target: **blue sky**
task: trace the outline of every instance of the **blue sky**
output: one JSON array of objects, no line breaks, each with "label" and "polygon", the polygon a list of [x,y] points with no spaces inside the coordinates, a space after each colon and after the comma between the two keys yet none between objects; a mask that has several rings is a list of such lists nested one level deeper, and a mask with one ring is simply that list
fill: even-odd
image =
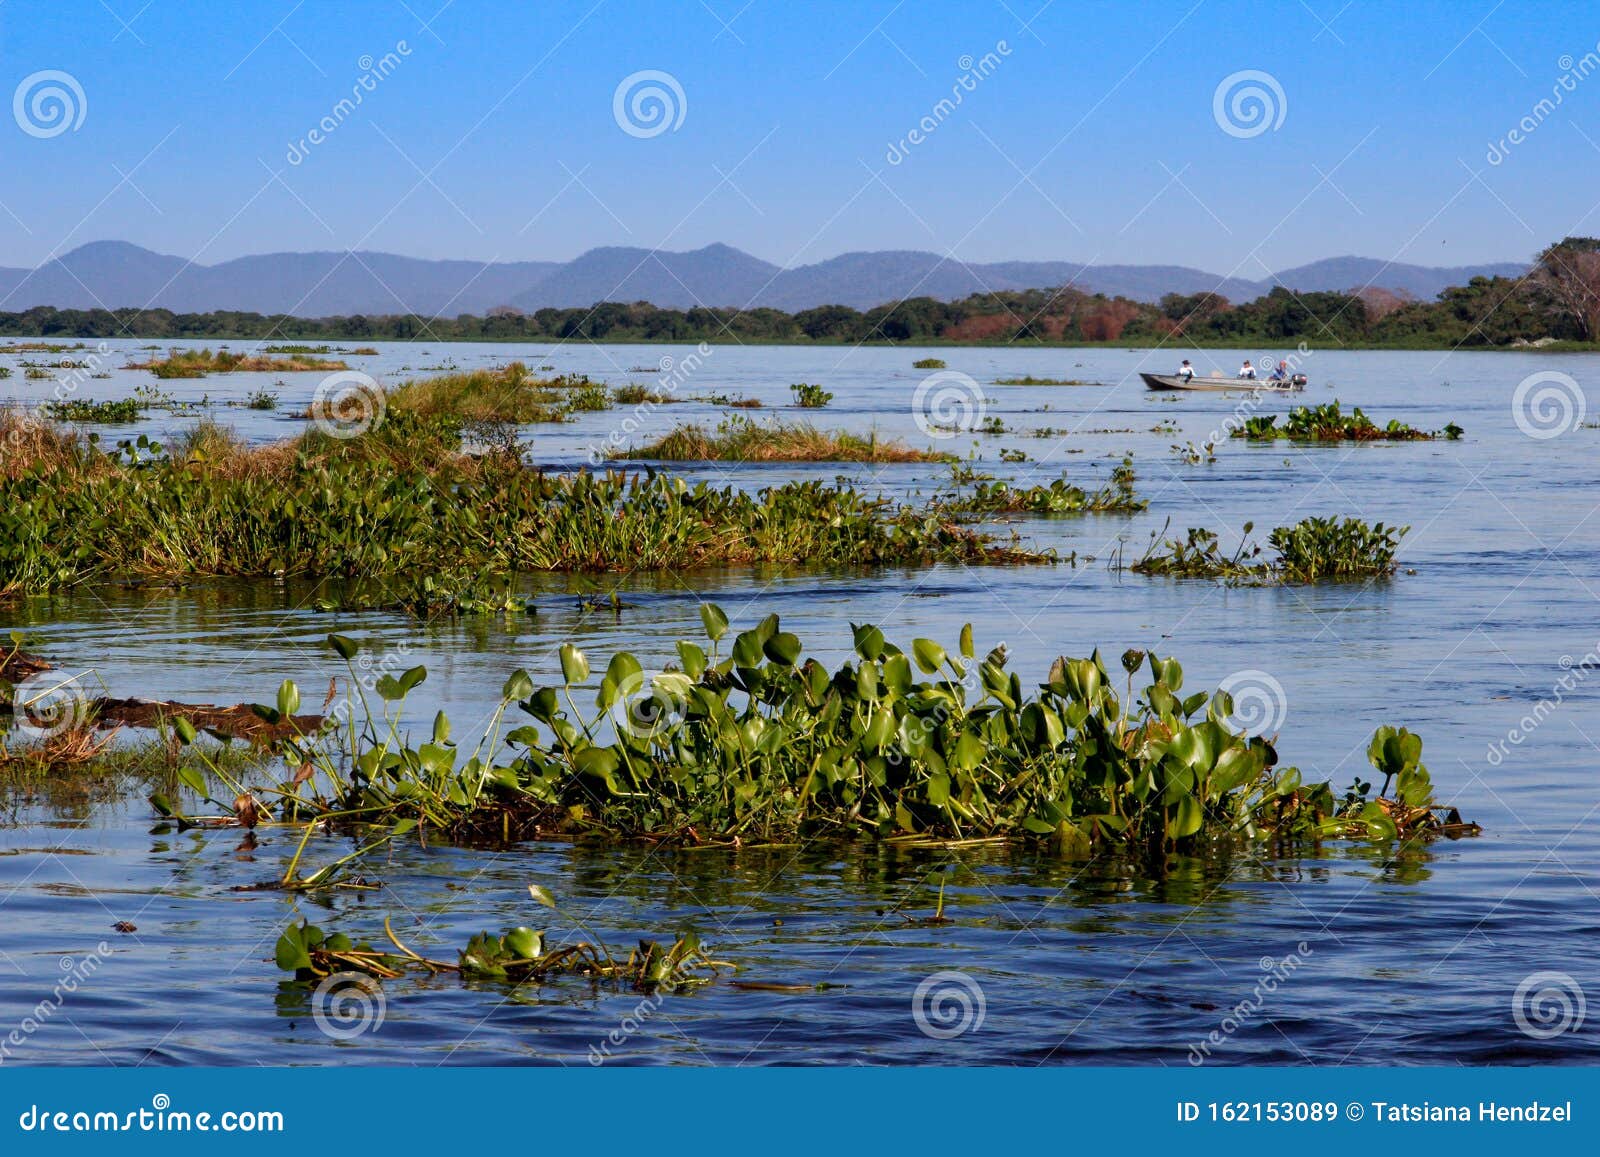
[{"label": "blue sky", "polygon": [[[1600,73],[1571,79],[1600,40],[1600,11],[1586,4],[1289,2],[1109,3],[712,0],[648,4],[625,0],[514,4],[492,0],[190,1],[9,0],[0,6],[0,95],[21,93],[28,119],[28,78],[48,69],[68,74],[82,92],[82,123],[0,121],[0,265],[31,265],[89,240],[117,238],[208,262],[276,250],[366,248],[433,257],[565,259],[604,243],[687,249],[722,240],[785,266],[858,249],[918,248],[975,260],[1036,259],[1183,264],[1247,276],[1347,252],[1435,265],[1521,259],[1567,232],[1600,233]],[[614,95],[623,79],[644,69],[668,73],[682,93],[681,124],[653,136],[626,133],[613,115]],[[1252,70],[1271,75],[1272,127],[1218,124],[1213,101],[1225,77]],[[395,62],[352,111],[336,107],[387,53]],[[1530,115],[1537,127],[1490,165],[1488,149]],[[291,164],[290,148],[330,115],[337,126]],[[935,127],[891,164],[887,154],[928,116]],[[936,109],[968,75],[960,106]],[[1535,112],[1566,76],[1561,105]]]}]

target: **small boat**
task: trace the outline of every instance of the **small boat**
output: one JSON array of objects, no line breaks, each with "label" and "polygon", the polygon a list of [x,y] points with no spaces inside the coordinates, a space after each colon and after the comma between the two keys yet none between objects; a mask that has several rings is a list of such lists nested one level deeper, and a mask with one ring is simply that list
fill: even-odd
[{"label": "small boat", "polygon": [[1304,389],[1306,382],[1304,375],[1296,375],[1284,381],[1274,381],[1263,379],[1184,377],[1180,375],[1164,375],[1140,372],[1140,375],[1149,389],[1160,391],[1210,391],[1214,392],[1251,391],[1291,392]]}]

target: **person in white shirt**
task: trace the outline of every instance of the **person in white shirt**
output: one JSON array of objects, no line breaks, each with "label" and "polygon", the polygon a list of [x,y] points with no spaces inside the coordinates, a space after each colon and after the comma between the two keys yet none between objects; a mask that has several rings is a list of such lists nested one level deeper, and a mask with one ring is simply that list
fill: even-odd
[{"label": "person in white shirt", "polygon": [[1194,370],[1189,360],[1185,359],[1182,364],[1177,374],[1186,381],[1192,380],[1194,376]]},{"label": "person in white shirt", "polygon": [[1256,378],[1256,372],[1249,359],[1246,359],[1239,371],[1237,376],[1242,379],[1253,380]]}]

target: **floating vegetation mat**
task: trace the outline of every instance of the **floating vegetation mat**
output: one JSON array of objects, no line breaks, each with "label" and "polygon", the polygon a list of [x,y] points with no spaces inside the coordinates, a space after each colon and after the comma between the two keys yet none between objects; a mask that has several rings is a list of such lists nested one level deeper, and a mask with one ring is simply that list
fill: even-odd
[{"label": "floating vegetation mat", "polygon": [[1270,532],[1267,543],[1278,553],[1276,558],[1260,560],[1261,546],[1250,541],[1253,524],[1246,522],[1239,547],[1231,556],[1222,552],[1217,534],[1205,528],[1189,528],[1185,540],[1165,539],[1153,534],[1151,547],[1129,568],[1136,573],[1171,577],[1224,579],[1255,583],[1301,583],[1389,578],[1396,570],[1395,557],[1400,541],[1410,528],[1371,524],[1359,519],[1312,516],[1290,527],[1277,527]]},{"label": "floating vegetation mat", "polygon": [[[1122,691],[1099,656],[1056,659],[1044,684],[1026,689],[999,647],[979,658],[968,626],[955,653],[925,638],[903,651],[871,625],[853,627],[853,656],[832,669],[804,656],[802,643],[773,616],[736,635],[717,606],[701,607],[707,642],[679,641],[675,664],[651,674],[633,654],[617,652],[597,676],[585,654],[569,643],[560,650],[562,683],[539,688],[525,671],[510,676],[489,726],[469,750],[458,746],[443,712],[420,743],[402,730],[408,699],[427,677],[421,665],[362,685],[354,640],[329,636],[359,693],[332,713],[329,727],[285,741],[283,780],[261,785],[219,770],[216,786],[184,778],[201,811],[167,796],[152,797],[157,811],[183,825],[300,825],[301,847],[275,887],[328,887],[372,849],[419,831],[502,839],[593,836],[701,846],[747,846],[853,837],[918,842],[997,838],[1037,843],[1075,857],[1105,851],[1198,852],[1242,842],[1417,838],[1477,831],[1435,800],[1419,736],[1387,726],[1378,728],[1367,752],[1382,788],[1359,780],[1342,793],[1279,764],[1274,737],[1243,733],[1229,723],[1235,708],[1227,691],[1186,693],[1178,661],[1131,650],[1121,657]],[[304,874],[299,864],[313,831],[329,827],[361,836],[356,853]],[[285,681],[274,704],[254,708],[269,723],[293,722],[300,691]],[[196,732],[179,723],[176,739],[188,744]]]},{"label": "floating vegetation mat", "polygon": [[1343,414],[1338,401],[1313,406],[1297,406],[1285,417],[1283,425],[1279,427],[1277,414],[1248,417],[1243,424],[1231,430],[1231,436],[1255,440],[1287,439],[1309,441],[1411,441],[1439,439],[1458,440],[1465,431],[1452,421],[1439,431],[1423,431],[1394,419],[1380,428],[1357,406],[1349,415]]}]

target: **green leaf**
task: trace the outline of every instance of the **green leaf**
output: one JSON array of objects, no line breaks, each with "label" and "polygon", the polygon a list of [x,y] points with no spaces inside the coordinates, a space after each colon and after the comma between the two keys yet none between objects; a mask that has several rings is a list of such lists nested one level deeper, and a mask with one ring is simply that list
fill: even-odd
[{"label": "green leaf", "polygon": [[398,681],[403,695],[407,694],[426,679],[427,671],[425,666],[419,665],[408,669],[401,674]]},{"label": "green leaf", "polygon": [[300,695],[296,684],[291,680],[284,680],[280,685],[277,694],[277,708],[280,714],[286,717],[295,715],[299,711],[300,701]]},{"label": "green leaf", "polygon": [[179,769],[176,776],[180,781],[197,795],[203,797],[207,796],[207,785],[203,775],[197,768],[187,766]]},{"label": "green leaf", "polygon": [[945,652],[939,644],[929,639],[918,638],[913,641],[913,656],[919,668],[926,674],[933,674],[939,671],[945,660]]},{"label": "green leaf", "polygon": [[802,644],[797,636],[788,632],[778,632],[764,642],[762,651],[770,660],[783,666],[793,666],[801,654]]},{"label": "green leaf", "polygon": [[1168,833],[1171,838],[1180,839],[1194,834],[1200,830],[1204,817],[1203,809],[1198,799],[1190,794],[1180,799],[1168,823]]},{"label": "green leaf", "polygon": [[528,889],[531,897],[537,902],[553,910],[556,908],[556,902],[552,893],[546,888],[537,884],[529,884]]},{"label": "green leaf", "polygon": [[185,717],[180,716],[175,719],[173,724],[175,732],[180,742],[186,746],[194,743],[197,737],[197,730],[191,721]]},{"label": "green leaf", "polygon": [[561,646],[559,654],[564,679],[567,685],[582,683],[587,679],[590,671],[588,660],[583,652],[570,643],[566,643]]},{"label": "green leaf", "polygon": [[291,972],[311,967],[311,959],[306,946],[304,930],[300,927],[291,925],[279,938],[275,947],[275,962],[280,969]]},{"label": "green leaf", "polygon": [[357,643],[348,637],[336,634],[329,634],[326,641],[339,655],[343,659],[350,662],[358,652],[359,648]]},{"label": "green leaf", "polygon": [[875,661],[882,655],[884,648],[884,635],[880,629],[871,625],[852,625],[855,650],[865,659]]},{"label": "green leaf", "polygon": [[518,959],[530,960],[539,958],[543,953],[543,934],[527,927],[518,927],[508,930],[503,938],[504,946]]},{"label": "green leaf", "polygon": [[510,676],[502,687],[502,698],[507,701],[521,701],[531,696],[534,689],[533,681],[526,671],[519,669]]},{"label": "green leaf", "polygon": [[959,652],[964,657],[970,659],[975,657],[972,625],[968,623],[961,628],[959,640]]},{"label": "green leaf", "polygon": [[701,619],[708,638],[713,642],[719,641],[726,632],[728,625],[727,615],[716,604],[708,603],[702,603],[699,608]]}]

